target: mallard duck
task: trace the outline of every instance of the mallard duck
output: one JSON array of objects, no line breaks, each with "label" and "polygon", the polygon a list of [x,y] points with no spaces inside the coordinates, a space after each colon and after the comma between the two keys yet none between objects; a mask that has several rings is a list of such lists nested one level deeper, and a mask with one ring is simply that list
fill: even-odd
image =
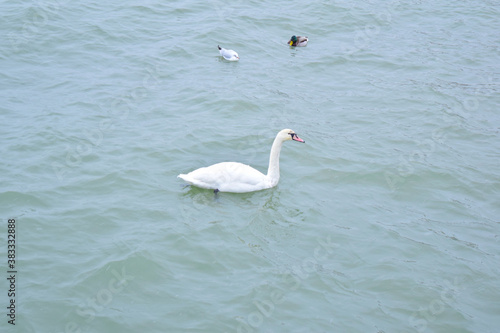
[{"label": "mallard duck", "polygon": [[292,46],[297,46],[302,47],[307,45],[308,41],[308,37],[298,36],[293,35],[289,41],[288,42],[289,45]]},{"label": "mallard duck", "polygon": [[222,57],[227,60],[230,61],[237,61],[239,60],[239,56],[238,55],[235,51],[222,48],[218,45],[218,48]]}]

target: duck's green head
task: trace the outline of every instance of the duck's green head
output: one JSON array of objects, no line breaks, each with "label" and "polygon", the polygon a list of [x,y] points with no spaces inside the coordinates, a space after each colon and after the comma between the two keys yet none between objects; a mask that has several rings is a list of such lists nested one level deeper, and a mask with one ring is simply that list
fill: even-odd
[{"label": "duck's green head", "polygon": [[290,40],[289,43],[289,45],[292,45],[297,42],[297,37],[294,35],[293,35]]}]

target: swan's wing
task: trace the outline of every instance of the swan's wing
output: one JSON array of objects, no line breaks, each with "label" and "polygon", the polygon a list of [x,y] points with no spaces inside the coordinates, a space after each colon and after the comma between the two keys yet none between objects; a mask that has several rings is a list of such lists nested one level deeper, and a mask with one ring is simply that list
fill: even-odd
[{"label": "swan's wing", "polygon": [[218,189],[222,191],[233,192],[246,192],[259,189],[258,185],[265,181],[266,176],[257,170],[245,164],[234,162],[223,162],[206,167],[200,168],[187,174],[181,174],[178,177],[193,185],[203,188],[212,189]]},{"label": "swan's wing", "polygon": [[247,165],[241,163],[233,162],[224,162],[215,165],[219,171],[222,179],[222,183],[231,183],[235,184],[239,183],[243,183],[251,185],[256,185],[260,183],[265,177],[261,172]]}]

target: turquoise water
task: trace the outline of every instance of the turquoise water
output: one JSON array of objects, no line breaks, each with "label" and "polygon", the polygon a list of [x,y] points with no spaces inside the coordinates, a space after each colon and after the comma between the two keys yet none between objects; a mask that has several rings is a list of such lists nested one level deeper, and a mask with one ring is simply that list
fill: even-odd
[{"label": "turquoise water", "polygon": [[[73,2],[56,0],[36,2],[0,2],[2,41],[0,45],[0,138],[1,142],[0,237],[7,244],[7,219],[16,219],[16,326],[7,323],[8,281],[1,283],[2,331],[29,332],[497,332],[500,322],[499,242],[500,222],[499,6],[496,1],[314,1],[307,3],[276,1],[149,1]],[[248,194],[218,193],[186,186],[176,175],[222,161],[240,161],[265,172],[274,135],[283,128],[293,128],[306,143],[286,142],[281,153],[281,179],[277,188]],[[308,47],[291,49],[285,43],[293,34],[309,36]],[[217,45],[237,51],[241,61],[232,63],[220,59]],[[7,261],[6,244],[0,252],[2,263]]]}]

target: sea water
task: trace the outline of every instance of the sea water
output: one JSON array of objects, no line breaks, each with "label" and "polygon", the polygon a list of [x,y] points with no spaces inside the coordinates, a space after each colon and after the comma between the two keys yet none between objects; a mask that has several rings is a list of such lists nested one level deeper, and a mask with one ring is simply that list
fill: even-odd
[{"label": "sea water", "polygon": [[[1,158],[0,227],[2,274],[0,327],[7,332],[497,332],[500,323],[499,236],[500,229],[499,104],[499,3],[495,1],[195,1],[49,1],[1,2],[0,89]],[[176,175],[223,161],[242,162],[266,173],[272,139],[280,129],[291,128],[307,143],[285,142],[280,156],[281,178],[277,188],[246,194],[219,193],[186,186]],[[7,264],[9,229],[15,232],[15,264],[11,270]],[[239,52],[239,62],[228,62],[220,58],[217,45]],[[300,49],[286,45],[292,35],[309,36],[309,45]],[[15,274],[15,297],[8,296],[10,274]],[[15,322],[8,316],[10,300],[15,299]],[[7,227],[10,219],[15,220],[15,229]]]}]

